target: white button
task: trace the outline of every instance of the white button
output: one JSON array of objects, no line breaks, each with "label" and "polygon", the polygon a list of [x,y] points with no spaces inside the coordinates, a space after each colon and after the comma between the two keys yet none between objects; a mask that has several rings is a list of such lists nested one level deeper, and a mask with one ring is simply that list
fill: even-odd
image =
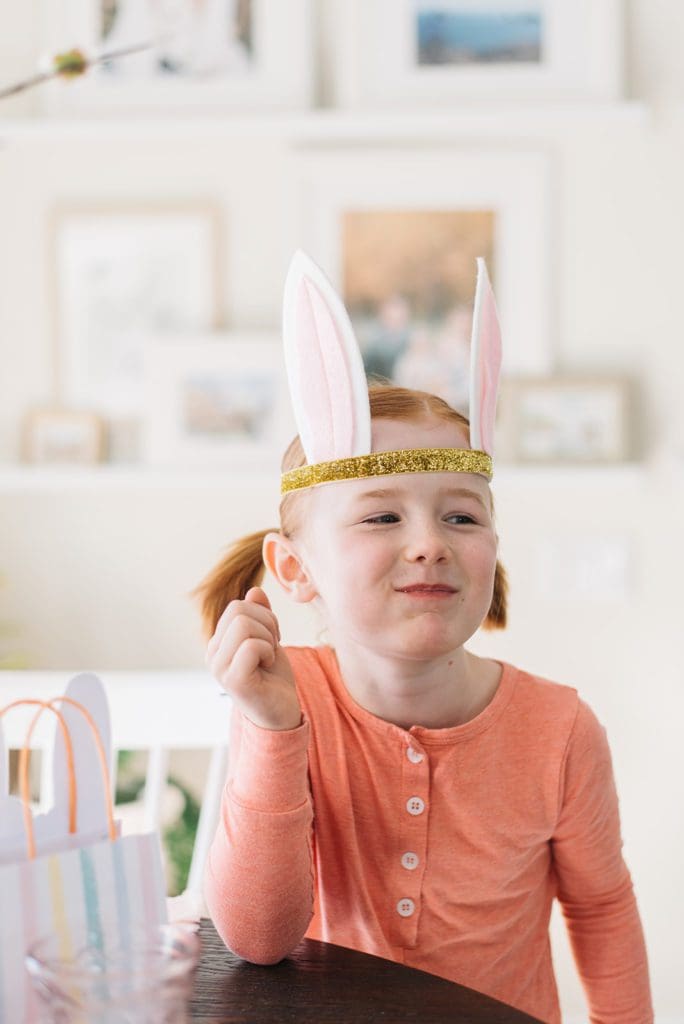
[{"label": "white button", "polygon": [[424,756],[422,752],[418,751],[411,747],[408,747],[406,752],[407,754],[407,759],[414,764],[419,764],[424,760]]},{"label": "white button", "polygon": [[406,802],[406,808],[409,814],[416,816],[423,813],[425,806],[424,802],[421,798],[413,796]]},{"label": "white button", "polygon": [[409,917],[414,913],[415,909],[414,901],[409,898],[404,898],[397,903],[396,909],[400,916],[405,917]]},{"label": "white button", "polygon": [[401,860],[402,866],[408,870],[414,870],[419,865],[419,858],[414,852],[407,852],[402,855]]}]

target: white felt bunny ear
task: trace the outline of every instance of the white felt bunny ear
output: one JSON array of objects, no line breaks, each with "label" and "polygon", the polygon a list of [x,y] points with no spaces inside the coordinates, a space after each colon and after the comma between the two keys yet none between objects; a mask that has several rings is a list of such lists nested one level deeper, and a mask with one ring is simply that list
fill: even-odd
[{"label": "white felt bunny ear", "polygon": [[470,364],[470,405],[469,409],[470,431],[470,445],[472,449],[483,451],[493,457],[495,415],[502,355],[501,334],[495,302],[484,259],[477,258],[478,271],[473,315]]},{"label": "white felt bunny ear", "polygon": [[371,428],[368,388],[361,355],[347,311],[332,285],[318,266],[299,249],[292,259],[285,283],[283,313],[284,350],[290,393],[299,436],[309,464],[368,454],[371,450]]}]

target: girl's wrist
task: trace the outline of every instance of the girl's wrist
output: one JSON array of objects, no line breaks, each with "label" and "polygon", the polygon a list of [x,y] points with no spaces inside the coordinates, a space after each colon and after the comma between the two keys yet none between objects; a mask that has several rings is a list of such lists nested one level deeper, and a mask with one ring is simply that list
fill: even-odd
[{"label": "girl's wrist", "polygon": [[244,716],[253,724],[259,728],[271,731],[289,731],[298,728],[302,723],[302,715],[301,708],[295,709],[279,713],[267,714],[256,712],[251,708],[241,709]]}]

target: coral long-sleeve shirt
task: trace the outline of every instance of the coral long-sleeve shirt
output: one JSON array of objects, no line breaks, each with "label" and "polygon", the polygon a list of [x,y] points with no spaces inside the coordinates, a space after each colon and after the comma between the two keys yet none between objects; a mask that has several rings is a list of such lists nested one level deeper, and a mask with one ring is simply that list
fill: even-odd
[{"label": "coral long-sleeve shirt", "polygon": [[605,729],[573,688],[534,676],[505,663],[496,695],[475,719],[450,729],[398,728],[355,704],[342,682],[333,650],[322,648],[287,648],[303,711],[302,726],[283,732],[263,730],[234,712],[229,772],[220,821],[207,863],[205,894],[212,918],[228,947],[247,960],[272,964],[287,954],[305,934],[429,971],[486,993],[551,1024],[560,1024],[560,1014],[548,932],[552,900],[559,898],[594,1024],[650,1024],[653,1020],[645,943],[629,871],[622,857],[618,804]]}]

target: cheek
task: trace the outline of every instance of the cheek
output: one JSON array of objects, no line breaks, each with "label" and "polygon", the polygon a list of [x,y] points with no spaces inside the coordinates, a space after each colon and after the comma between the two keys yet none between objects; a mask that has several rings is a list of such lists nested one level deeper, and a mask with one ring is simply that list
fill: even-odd
[{"label": "cheek", "polygon": [[348,557],[342,557],[339,562],[337,575],[345,604],[350,615],[357,618],[369,614],[369,609],[378,604],[378,588],[384,586],[388,578],[388,569],[387,558],[373,546],[361,544],[352,552],[348,552]]},{"label": "cheek", "polygon": [[392,560],[386,549],[364,537],[357,536],[353,544],[341,547],[334,559],[334,566],[330,566],[326,578],[330,596],[338,608],[344,608],[346,615],[355,620],[377,613],[378,599],[378,587],[385,587],[391,575]]},{"label": "cheek", "polygon": [[347,538],[345,543],[339,545],[339,556],[337,560],[339,569],[346,576],[362,573],[366,576],[371,572],[391,563],[393,556],[393,545],[377,533],[359,531],[351,537]]},{"label": "cheek", "polygon": [[338,541],[328,545],[327,551],[319,551],[317,557],[311,566],[319,594],[330,611],[344,611],[347,615],[356,613],[370,600],[371,582],[382,572],[379,566],[378,552],[361,540],[352,544],[345,544]]},{"label": "cheek", "polygon": [[478,542],[473,544],[464,555],[473,577],[484,585],[492,585],[494,579],[498,551],[496,539],[493,535],[491,537],[481,538]]}]

